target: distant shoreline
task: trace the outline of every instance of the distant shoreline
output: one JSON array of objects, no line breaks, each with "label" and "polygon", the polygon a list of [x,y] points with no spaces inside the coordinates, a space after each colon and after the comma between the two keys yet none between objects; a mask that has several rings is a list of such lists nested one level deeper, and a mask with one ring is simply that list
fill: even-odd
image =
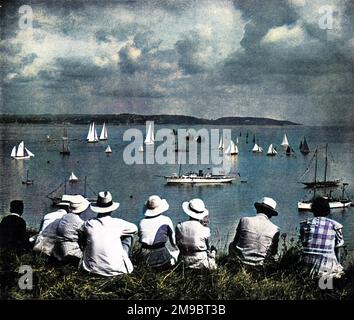
[{"label": "distant shoreline", "polygon": [[99,122],[105,122],[109,124],[119,124],[123,125],[130,124],[145,124],[146,121],[153,121],[157,124],[172,124],[211,125],[273,125],[277,126],[292,125],[300,125],[300,124],[285,120],[278,120],[269,118],[247,117],[223,117],[216,119],[207,119],[190,116],[178,115],[168,115],[164,114],[158,115],[144,115],[125,113],[120,114],[102,114],[98,115],[78,114],[63,114],[23,115],[0,115],[0,123],[41,124],[87,124],[92,121]]}]

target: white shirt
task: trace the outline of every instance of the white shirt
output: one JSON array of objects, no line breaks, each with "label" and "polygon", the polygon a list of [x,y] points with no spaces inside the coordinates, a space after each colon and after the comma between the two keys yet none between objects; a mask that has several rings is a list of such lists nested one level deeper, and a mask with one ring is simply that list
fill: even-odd
[{"label": "white shirt", "polygon": [[133,266],[127,254],[123,249],[121,241],[121,236],[128,235],[134,235],[137,231],[137,226],[121,219],[104,216],[105,217],[94,218],[86,221],[81,229],[81,231],[86,238],[81,267],[86,271],[105,276],[113,276],[125,273],[131,273],[133,270]]},{"label": "white shirt", "polygon": [[61,209],[57,210],[57,211],[46,214],[43,219],[41,231],[39,232],[42,232],[47,226],[53,222],[58,219],[60,219],[67,213],[65,210]]},{"label": "white shirt", "polygon": [[155,217],[147,218],[142,219],[139,225],[139,234],[140,242],[149,245],[155,245],[157,244],[166,243],[169,239],[172,246],[176,246],[175,238],[175,234],[173,224],[170,218],[164,215],[160,215]]}]

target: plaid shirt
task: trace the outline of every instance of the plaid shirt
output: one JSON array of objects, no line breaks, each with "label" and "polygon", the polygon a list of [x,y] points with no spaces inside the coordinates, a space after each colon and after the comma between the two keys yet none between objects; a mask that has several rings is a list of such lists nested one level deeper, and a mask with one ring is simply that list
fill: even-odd
[{"label": "plaid shirt", "polygon": [[342,230],[343,226],[339,223],[326,217],[316,217],[300,223],[300,236],[303,247],[302,262],[311,268],[311,274],[334,273],[341,272],[343,268],[338,261],[335,252],[335,248],[339,247],[344,245]]}]

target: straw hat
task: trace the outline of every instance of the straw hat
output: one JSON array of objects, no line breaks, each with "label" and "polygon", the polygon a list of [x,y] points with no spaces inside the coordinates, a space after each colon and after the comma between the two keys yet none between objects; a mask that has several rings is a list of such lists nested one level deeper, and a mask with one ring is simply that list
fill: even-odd
[{"label": "straw hat", "polygon": [[209,211],[206,208],[204,202],[200,199],[196,198],[186,202],[183,202],[182,207],[185,213],[191,217],[195,219],[200,220],[204,218],[205,216],[209,215]]},{"label": "straw hat", "polygon": [[148,200],[145,205],[146,210],[144,214],[147,217],[153,217],[157,216],[166,211],[169,209],[169,205],[166,200],[167,199],[162,199],[158,196],[157,195],[153,195],[149,197]]},{"label": "straw hat", "polygon": [[92,211],[99,213],[106,213],[114,211],[118,208],[120,204],[117,202],[113,202],[111,193],[108,191],[101,191],[103,192],[99,192],[97,200],[95,203],[91,204],[91,207]]},{"label": "straw hat", "polygon": [[275,200],[269,197],[263,197],[261,201],[262,202],[256,202],[254,205],[256,209],[260,211],[262,210],[267,211],[263,213],[269,213],[273,215],[273,216],[277,216],[278,214],[278,213],[275,209],[277,204]]},{"label": "straw hat", "polygon": [[69,202],[70,206],[70,211],[73,213],[78,214],[83,212],[87,209],[90,204],[90,202],[81,195],[63,195],[62,197],[62,201],[65,202]]}]

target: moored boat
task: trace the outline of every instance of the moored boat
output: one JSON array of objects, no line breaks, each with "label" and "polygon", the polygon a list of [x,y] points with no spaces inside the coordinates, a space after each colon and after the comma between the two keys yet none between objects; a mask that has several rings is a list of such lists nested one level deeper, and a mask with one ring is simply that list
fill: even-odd
[{"label": "moored boat", "polygon": [[34,154],[28,150],[25,146],[24,141],[22,141],[18,146],[14,146],[11,152],[11,157],[18,160],[29,159],[32,157],[34,157]]}]

